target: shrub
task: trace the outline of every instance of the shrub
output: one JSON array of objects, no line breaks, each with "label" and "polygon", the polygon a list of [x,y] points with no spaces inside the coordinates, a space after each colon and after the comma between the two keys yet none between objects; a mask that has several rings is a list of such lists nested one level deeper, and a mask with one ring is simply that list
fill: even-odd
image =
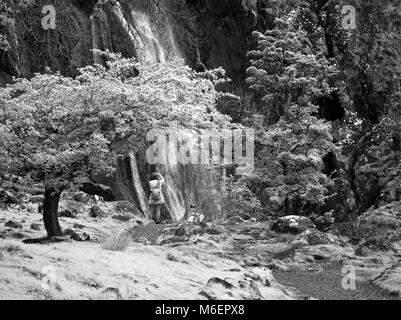
[{"label": "shrub", "polygon": [[9,241],[4,244],[0,245],[0,256],[3,256],[4,253],[8,253],[12,255],[15,255],[23,253],[23,251],[17,243],[13,241]]},{"label": "shrub", "polygon": [[223,191],[222,206],[222,213],[225,218],[236,215],[246,219],[253,218],[251,217],[260,218],[262,215],[262,206],[260,202],[252,191],[248,187],[242,179],[236,180],[228,178],[225,184],[225,190]]},{"label": "shrub", "polygon": [[128,246],[129,246],[131,238],[131,235],[127,232],[122,232],[122,233],[110,237],[106,239],[102,246],[102,248],[106,250],[117,251],[125,251]]}]

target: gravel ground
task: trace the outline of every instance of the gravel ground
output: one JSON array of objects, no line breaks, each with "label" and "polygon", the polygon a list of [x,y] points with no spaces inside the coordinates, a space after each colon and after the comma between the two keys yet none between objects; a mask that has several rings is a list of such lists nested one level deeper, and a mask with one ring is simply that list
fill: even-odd
[{"label": "gravel ground", "polygon": [[274,276],[279,283],[289,288],[294,288],[304,297],[311,297],[323,300],[401,300],[401,298],[390,294],[381,290],[374,285],[366,282],[356,282],[356,290],[344,290],[341,284],[343,276],[342,271],[343,265],[335,262],[329,262],[327,263],[322,263],[323,271],[318,273],[314,272],[310,272],[299,269],[292,270],[289,272],[274,271]]}]

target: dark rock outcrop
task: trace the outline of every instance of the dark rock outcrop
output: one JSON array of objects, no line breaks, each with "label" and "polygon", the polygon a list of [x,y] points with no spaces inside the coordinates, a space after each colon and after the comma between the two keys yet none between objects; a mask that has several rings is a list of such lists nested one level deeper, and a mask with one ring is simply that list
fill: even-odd
[{"label": "dark rock outcrop", "polygon": [[64,210],[58,213],[59,218],[60,217],[73,218],[73,219],[77,218],[76,214],[70,210],[69,209],[65,209],[67,210]]},{"label": "dark rock outcrop", "polygon": [[22,224],[16,221],[11,220],[7,222],[6,222],[4,226],[9,228],[18,229],[22,229]]},{"label": "dark rock outcrop", "polygon": [[282,233],[287,233],[298,234],[310,229],[315,229],[316,227],[312,221],[309,218],[301,216],[285,216],[275,220],[271,226],[271,229],[277,232]]},{"label": "dark rock outcrop", "polygon": [[106,201],[114,201],[115,197],[111,188],[102,184],[98,184],[89,182],[85,182],[81,187],[80,190],[90,195],[96,195],[100,196]]}]

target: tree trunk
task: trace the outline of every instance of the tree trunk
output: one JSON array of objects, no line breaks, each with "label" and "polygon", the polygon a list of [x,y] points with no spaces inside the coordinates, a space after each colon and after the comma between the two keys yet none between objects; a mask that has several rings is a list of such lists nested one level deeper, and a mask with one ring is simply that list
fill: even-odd
[{"label": "tree trunk", "polygon": [[61,192],[61,190],[56,189],[52,187],[45,187],[45,197],[43,205],[43,219],[46,230],[49,238],[55,236],[62,236],[62,231],[58,219],[58,208]]}]

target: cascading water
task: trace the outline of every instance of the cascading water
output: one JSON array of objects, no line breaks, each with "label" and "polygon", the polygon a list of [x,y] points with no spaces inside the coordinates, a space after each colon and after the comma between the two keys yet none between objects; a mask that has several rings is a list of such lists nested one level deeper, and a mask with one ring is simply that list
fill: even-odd
[{"label": "cascading water", "polygon": [[[90,18],[91,22],[93,47],[95,49],[108,50],[116,52],[121,50],[123,54],[136,57],[141,64],[150,64],[161,63],[175,59],[184,59],[175,38],[172,26],[168,23],[168,19],[161,21],[160,12],[152,6],[157,2],[141,1],[127,1],[119,1],[115,6],[96,5]],[[163,191],[166,201],[165,212],[175,221],[181,220],[189,210],[191,206],[198,206],[202,185],[205,181],[211,188],[215,182],[215,172],[202,165],[191,165],[173,164],[167,161],[163,165],[157,166],[166,181]],[[120,161],[113,181],[106,181],[107,184],[111,185],[118,198],[132,201],[144,215],[148,216],[149,209],[147,204],[149,192],[147,179],[151,171],[151,166],[147,163],[143,153],[135,154],[131,153],[124,161]],[[94,62],[102,63],[102,57],[94,55]],[[188,137],[183,136],[181,142],[186,141]],[[172,149],[168,152],[177,152]]]}]

